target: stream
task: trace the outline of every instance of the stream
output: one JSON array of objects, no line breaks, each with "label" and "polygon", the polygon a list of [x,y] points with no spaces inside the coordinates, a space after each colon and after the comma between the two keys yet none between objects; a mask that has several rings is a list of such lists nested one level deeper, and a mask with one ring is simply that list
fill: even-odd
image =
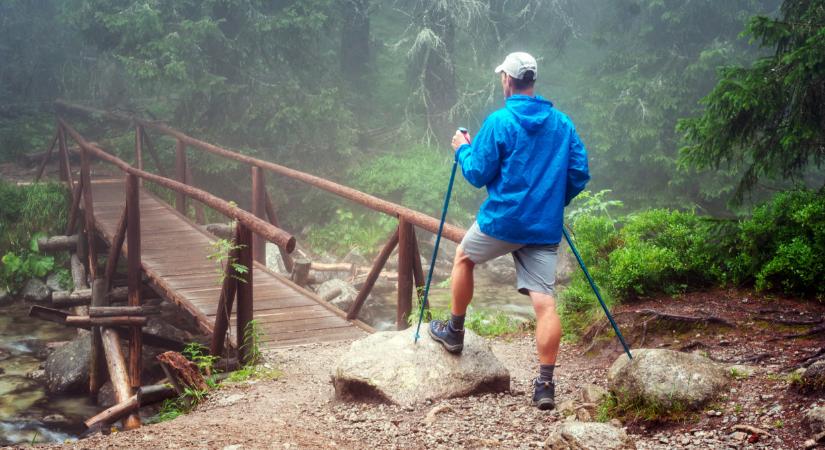
[{"label": "stream", "polygon": [[85,394],[69,395],[53,395],[48,393],[44,378],[34,379],[29,375],[39,370],[45,361],[47,343],[72,340],[77,334],[75,329],[28,317],[28,306],[21,301],[17,301],[7,306],[0,307],[0,446],[27,443],[63,442],[76,439],[84,431],[83,420],[97,413],[100,409]]}]

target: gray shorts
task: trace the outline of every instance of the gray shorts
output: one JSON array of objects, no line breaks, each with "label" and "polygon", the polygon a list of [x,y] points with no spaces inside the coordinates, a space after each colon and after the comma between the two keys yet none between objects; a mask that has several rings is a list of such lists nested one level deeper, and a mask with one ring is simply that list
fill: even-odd
[{"label": "gray shorts", "polygon": [[529,245],[513,243],[494,238],[483,233],[475,221],[466,234],[461,243],[464,253],[477,265],[508,253],[512,254],[516,268],[517,288],[520,293],[528,295],[530,291],[554,295],[555,275],[558,253],[558,244],[548,245]]}]

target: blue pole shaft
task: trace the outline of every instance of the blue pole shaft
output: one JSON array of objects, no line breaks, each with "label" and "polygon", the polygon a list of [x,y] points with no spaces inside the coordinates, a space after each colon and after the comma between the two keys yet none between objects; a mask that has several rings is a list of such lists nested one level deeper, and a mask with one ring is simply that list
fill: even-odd
[{"label": "blue pole shaft", "polygon": [[416,330],[414,342],[416,343],[420,336],[420,327],[423,320],[424,310],[428,303],[428,296],[440,243],[448,209],[457,168],[457,160],[454,160],[451,173],[450,179],[445,197],[441,218],[432,255],[427,278],[423,295],[420,299],[420,307],[418,323]]},{"label": "blue pole shaft", "polygon": [[615,332],[621,343],[629,359],[632,359],[632,355],[626,342],[608,308],[601,295],[599,290],[584,263],[582,258],[563,225],[562,229],[564,236],[575,256],[581,268],[597,298]]}]

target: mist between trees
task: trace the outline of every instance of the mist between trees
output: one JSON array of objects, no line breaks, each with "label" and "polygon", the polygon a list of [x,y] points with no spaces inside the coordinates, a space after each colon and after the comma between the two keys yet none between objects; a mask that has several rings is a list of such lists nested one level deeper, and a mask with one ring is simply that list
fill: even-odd
[{"label": "mist between trees", "polygon": [[[453,158],[448,139],[458,125],[477,130],[486,115],[504,103],[494,68],[509,51],[525,50],[539,57],[537,91],[573,118],[588,150],[592,175],[591,192],[611,189],[610,198],[624,202],[616,213],[625,214],[650,208],[671,208],[723,220],[750,215],[753,205],[766,201],[777,191],[804,188],[821,190],[825,177],[825,1],[733,0],[728,1],[628,0],[284,0],[134,1],[112,0],[7,0],[0,4],[0,158],[11,161],[26,152],[42,151],[54,132],[53,100],[57,98],[167,122],[194,136],[346,184],[436,216]],[[284,225],[319,246],[342,241],[368,248],[386,235],[393,223],[286,180],[270,180],[272,199],[285,210]],[[250,193],[241,167],[200,154],[192,154],[195,184],[245,205]],[[85,123],[84,134],[127,156],[133,142],[130,131],[102,123]],[[459,182],[449,220],[467,227],[483,193]],[[174,143],[157,139],[163,162],[172,168]]]}]

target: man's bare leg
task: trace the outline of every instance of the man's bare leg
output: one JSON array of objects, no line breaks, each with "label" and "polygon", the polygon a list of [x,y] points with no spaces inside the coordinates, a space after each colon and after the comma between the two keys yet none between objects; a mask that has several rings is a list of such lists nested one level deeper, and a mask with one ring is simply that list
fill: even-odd
[{"label": "man's bare leg", "polygon": [[475,265],[471,259],[465,254],[462,247],[458,245],[451,275],[451,288],[452,292],[451,313],[456,316],[464,316],[473,296],[474,284],[473,270]]},{"label": "man's bare leg", "polygon": [[549,294],[534,292],[530,291],[530,295],[536,315],[536,329],[535,333],[538,355],[540,364],[555,364],[559,349],[562,331],[560,319],[556,311],[555,300],[554,296]]},{"label": "man's bare leg", "polygon": [[555,386],[553,382],[553,374],[558,354],[561,336],[561,323],[555,307],[555,297],[549,294],[534,292],[530,293],[536,315],[536,342],[539,361],[539,375],[534,383],[533,403],[541,410],[549,410],[555,408]]}]

